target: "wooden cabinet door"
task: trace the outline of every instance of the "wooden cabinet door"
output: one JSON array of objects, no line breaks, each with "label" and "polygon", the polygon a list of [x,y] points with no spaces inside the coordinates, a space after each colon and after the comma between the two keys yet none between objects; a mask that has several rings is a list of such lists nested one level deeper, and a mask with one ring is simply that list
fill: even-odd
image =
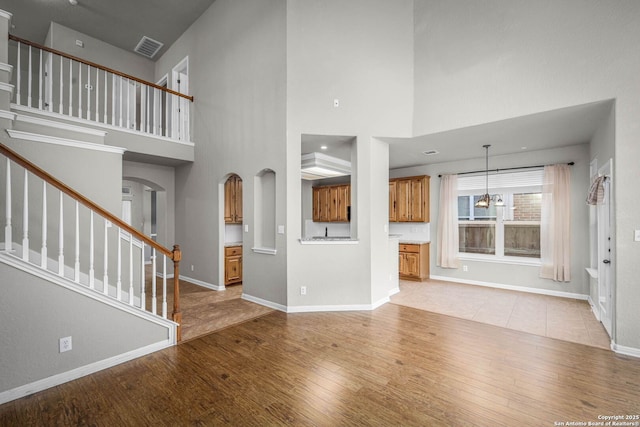
[{"label": "wooden cabinet door", "polygon": [[229,257],[225,260],[225,284],[229,284],[238,282],[242,281],[242,256],[233,256]]},{"label": "wooden cabinet door", "polygon": [[337,185],[333,186],[328,186],[314,187],[312,191],[313,199],[313,221],[318,222],[347,222],[348,218],[347,207],[350,206],[350,185]]},{"label": "wooden cabinet door", "polygon": [[397,222],[396,207],[396,181],[389,181],[389,222]]},{"label": "wooden cabinet door", "polygon": [[410,221],[410,217],[411,185],[411,180],[406,180],[405,179],[396,181],[396,215],[397,221],[402,222],[406,222]]},{"label": "wooden cabinet door", "polygon": [[339,207],[339,187],[333,186],[328,188],[328,195],[329,213],[328,222],[337,222],[340,216]]},{"label": "wooden cabinet door", "polygon": [[405,253],[405,267],[404,274],[411,277],[420,278],[420,253]]},{"label": "wooden cabinet door", "polygon": [[425,183],[423,178],[415,178],[411,180],[411,191],[410,196],[411,200],[410,207],[409,219],[413,222],[425,222],[425,209],[426,205],[425,196]]},{"label": "wooden cabinet door", "polygon": [[224,189],[225,193],[224,211],[225,223],[236,224],[241,224],[243,220],[242,180],[239,176],[233,174],[225,183]]},{"label": "wooden cabinet door", "polygon": [[315,222],[320,222],[321,220],[321,208],[320,206],[321,202],[320,193],[321,189],[317,187],[312,188],[313,220]]},{"label": "wooden cabinet door", "polygon": [[235,187],[235,223],[243,223],[243,186],[242,179],[236,176]]},{"label": "wooden cabinet door", "polygon": [[341,222],[349,222],[348,213],[348,208],[350,205],[350,185],[342,185],[337,187],[337,214],[336,221]]},{"label": "wooden cabinet door", "polygon": [[224,215],[225,223],[233,223],[234,219],[234,213],[235,209],[234,202],[234,177],[230,177],[225,183],[224,188],[225,195],[224,200]]}]

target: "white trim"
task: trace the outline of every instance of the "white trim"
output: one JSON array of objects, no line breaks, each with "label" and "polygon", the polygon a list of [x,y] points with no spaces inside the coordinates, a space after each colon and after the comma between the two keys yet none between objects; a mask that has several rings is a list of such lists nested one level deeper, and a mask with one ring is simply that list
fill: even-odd
[{"label": "white trim", "polygon": [[353,239],[334,239],[328,238],[326,239],[299,239],[300,244],[305,245],[354,245],[359,244],[359,240]]},{"label": "white trim", "polygon": [[0,118],[2,118],[7,119],[12,121],[15,120],[16,116],[17,116],[16,113],[14,113],[10,111],[4,110],[0,110]]},{"label": "white trim", "polygon": [[82,124],[89,125],[109,130],[118,131],[144,137],[148,137],[157,140],[161,140],[178,144],[181,144],[192,147],[196,147],[193,142],[183,141],[150,133],[133,130],[126,128],[103,123],[70,116],[61,115],[58,113],[41,110],[12,103],[10,108],[13,110],[28,112],[41,115],[48,117],[61,119]]},{"label": "white trim", "polygon": [[288,313],[287,306],[276,303],[256,297],[248,295],[243,292],[241,299],[258,304],[264,306],[280,311]]},{"label": "white trim", "polygon": [[5,129],[9,136],[15,139],[26,140],[34,142],[47,143],[58,145],[104,152],[118,154],[122,155],[127,150],[124,148],[112,146],[62,138],[27,132],[9,129]]},{"label": "white trim", "polygon": [[541,263],[539,258],[520,257],[508,256],[499,257],[499,256],[487,254],[474,254],[462,252],[458,252],[458,259],[461,260],[483,262],[516,265],[521,265],[539,267]]},{"label": "white trim", "polygon": [[58,121],[49,120],[29,115],[23,114],[16,114],[16,120],[19,121],[54,128],[67,130],[75,132],[82,133],[94,136],[103,137],[107,135],[106,131],[90,128],[83,126],[78,126],[69,124],[64,122]]},{"label": "white trim", "polygon": [[464,284],[474,285],[500,289],[510,290],[552,296],[575,299],[582,300],[587,300],[589,295],[544,289],[502,284],[465,279],[443,276],[431,275],[429,279],[443,281],[454,282]]},{"label": "white trim", "polygon": [[619,345],[612,341],[611,344],[611,349],[618,354],[621,354],[633,357],[640,358],[640,349],[636,348]]},{"label": "white trim", "polygon": [[389,297],[390,297],[399,293],[400,292],[400,288],[398,287],[392,288],[394,289],[389,290]]},{"label": "white trim", "polygon": [[159,342],[124,353],[86,365],[27,384],[2,392],[0,392],[0,405],[65,383],[132,360],[172,346],[171,339]]},{"label": "white trim", "polygon": [[389,302],[390,300],[388,296],[370,304],[336,305],[299,306],[288,306],[286,312],[289,313],[314,312],[328,312],[351,311],[372,311]]},{"label": "white trim", "polygon": [[13,85],[8,83],[0,82],[0,90],[10,93],[12,96],[15,88],[15,86]]},{"label": "white trim", "polygon": [[179,279],[182,280],[210,289],[218,291],[222,291],[226,289],[224,285],[217,285],[206,282],[196,279],[185,276],[181,274],[180,273]]},{"label": "white trim", "polygon": [[589,267],[585,268],[585,269],[591,278],[596,279],[598,279],[598,272],[597,268],[587,268]]},{"label": "white trim", "polygon": [[600,321],[600,315],[599,311],[597,307],[593,301],[590,295],[589,295],[587,299],[588,302],[590,306],[592,312],[597,320]]},{"label": "white trim", "polygon": [[253,252],[263,254],[272,255],[276,255],[277,251],[275,248],[267,248],[253,247],[252,250]]},{"label": "white trim", "polygon": [[9,79],[11,79],[13,73],[13,69],[14,69],[13,65],[1,62],[0,63],[0,71],[3,71],[9,74]]},{"label": "white trim", "polygon": [[4,10],[0,9],[0,17],[7,18],[5,19],[11,20],[13,15],[11,15],[13,14]]}]

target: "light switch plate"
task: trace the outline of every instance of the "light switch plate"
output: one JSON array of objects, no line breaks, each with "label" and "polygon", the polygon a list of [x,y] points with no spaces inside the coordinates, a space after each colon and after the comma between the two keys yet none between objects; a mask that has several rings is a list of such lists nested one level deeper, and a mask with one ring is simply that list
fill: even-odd
[{"label": "light switch plate", "polygon": [[640,242],[640,230],[635,230],[634,235],[634,241],[639,242]]},{"label": "light switch plate", "polygon": [[283,225],[278,225],[278,233],[281,234],[285,234],[285,226]]},{"label": "light switch plate", "polygon": [[246,224],[244,226],[244,232],[247,233],[249,232],[249,226],[250,225]]}]

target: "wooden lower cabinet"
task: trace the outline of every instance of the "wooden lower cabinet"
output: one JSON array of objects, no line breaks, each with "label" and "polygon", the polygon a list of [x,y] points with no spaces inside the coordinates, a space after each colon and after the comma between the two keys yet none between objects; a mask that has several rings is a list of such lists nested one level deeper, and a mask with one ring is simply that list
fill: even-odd
[{"label": "wooden lower cabinet", "polygon": [[225,285],[230,285],[240,283],[242,282],[242,246],[230,246],[225,248]]},{"label": "wooden lower cabinet", "polygon": [[422,281],[428,279],[429,275],[429,243],[400,243],[399,248],[399,275],[400,279],[407,280]]}]

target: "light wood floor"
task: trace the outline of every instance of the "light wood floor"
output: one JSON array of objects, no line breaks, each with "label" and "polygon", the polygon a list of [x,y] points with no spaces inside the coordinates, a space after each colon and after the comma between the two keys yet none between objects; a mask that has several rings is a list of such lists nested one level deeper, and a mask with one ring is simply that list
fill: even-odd
[{"label": "light wood floor", "polygon": [[597,422],[599,415],[635,415],[640,409],[640,360],[618,356],[610,351],[393,304],[387,304],[371,312],[306,313],[292,314],[273,312],[141,358],[0,406],[0,426],[94,425],[99,426],[182,426],[193,425],[272,426],[276,425],[315,426],[360,425],[383,426],[553,426],[555,422]]},{"label": "light wood floor", "polygon": [[610,339],[603,326],[595,317],[587,301],[535,294],[434,280],[423,282],[412,282],[402,280],[400,284],[400,292],[391,298],[390,302],[415,308],[535,334],[607,349],[610,349]]}]

